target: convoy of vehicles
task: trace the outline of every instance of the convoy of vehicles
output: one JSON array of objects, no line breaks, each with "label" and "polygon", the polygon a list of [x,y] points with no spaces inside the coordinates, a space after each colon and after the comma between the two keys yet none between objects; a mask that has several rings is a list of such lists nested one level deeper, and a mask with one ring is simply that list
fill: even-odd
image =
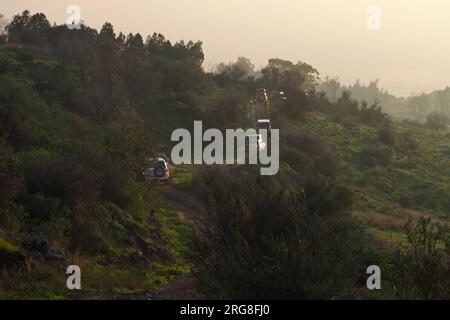
[{"label": "convoy of vehicles", "polygon": [[[255,129],[256,129],[258,134],[260,133],[260,130],[266,130],[269,135],[271,131],[271,120],[269,119],[260,119],[256,118]],[[268,104],[268,99],[267,90],[263,88],[261,88],[256,90],[255,100],[254,98],[255,103],[261,103]],[[287,98],[285,97],[283,92],[276,91],[272,91],[271,94],[271,99],[274,99],[276,97],[279,99],[283,99]],[[268,112],[266,108],[263,108],[263,111],[257,112],[254,111],[254,118],[260,116],[268,115],[267,114]]]},{"label": "convoy of vehicles", "polygon": [[[269,100],[269,96],[267,92],[267,89],[263,88],[260,88],[256,90],[256,92],[254,100],[255,103],[261,103],[268,104]],[[274,101],[281,102],[286,102],[287,98],[284,92],[282,91],[272,90],[270,93],[270,99]]]},{"label": "convoy of vehicles", "polygon": [[[139,172],[139,176],[144,180],[149,181],[159,181],[168,184],[170,179],[170,170],[168,158],[163,154],[158,154],[157,157],[146,159],[145,165],[143,167]],[[269,135],[272,128],[270,119],[258,119],[256,122],[256,134],[249,135],[246,140],[247,151],[263,151],[267,146],[267,144],[264,140],[262,134],[260,134],[261,130],[266,130]],[[266,89],[261,88],[256,90],[256,95],[254,101],[256,103],[261,103],[268,104],[268,95]],[[271,91],[271,98],[277,97],[282,100],[286,99],[283,92],[279,92]]]}]

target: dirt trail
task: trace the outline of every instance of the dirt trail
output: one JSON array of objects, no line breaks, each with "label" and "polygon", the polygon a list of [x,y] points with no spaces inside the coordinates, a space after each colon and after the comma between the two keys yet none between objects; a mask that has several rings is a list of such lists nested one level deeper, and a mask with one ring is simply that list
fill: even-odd
[{"label": "dirt trail", "polygon": [[257,121],[260,119],[264,119],[268,118],[269,114],[268,106],[263,103],[252,103],[250,107],[251,112],[251,116],[252,120],[254,126],[256,126]]},{"label": "dirt trail", "polygon": [[[197,284],[196,279],[192,276],[189,275],[185,276],[180,276],[161,289],[156,291],[143,294],[133,295],[123,295],[118,299],[141,300],[157,300],[180,299],[182,300],[197,299],[201,298],[196,289]],[[196,198],[174,187],[170,186],[161,190],[164,201],[171,209],[185,216],[195,229],[201,225],[201,218],[206,211],[202,203]]]},{"label": "dirt trail", "polygon": [[[194,228],[198,228],[202,225],[201,221],[206,211],[202,203],[196,198],[180,190],[173,187],[168,187],[161,192],[165,200],[166,204],[174,210],[184,215]],[[189,276],[180,276],[165,287],[153,293],[151,299],[157,300],[178,299],[198,299],[202,298],[196,290],[197,283],[195,277],[187,275]]]},{"label": "dirt trail", "polygon": [[184,214],[189,221],[193,224],[194,228],[197,226],[200,221],[202,216],[206,213],[204,206],[201,201],[187,193],[173,187],[169,187],[160,191],[169,207]]},{"label": "dirt trail", "polygon": [[[185,276],[180,276],[173,280],[166,286],[158,290],[140,293],[124,294],[108,292],[83,292],[73,298],[76,300],[163,300],[178,299],[182,300],[201,299],[202,297],[196,289],[197,284],[196,279],[192,276],[189,275]],[[161,194],[166,205],[178,213],[184,215],[194,228],[199,227],[201,222],[201,218],[206,211],[201,201],[190,195],[174,187],[170,186],[161,190]]]}]

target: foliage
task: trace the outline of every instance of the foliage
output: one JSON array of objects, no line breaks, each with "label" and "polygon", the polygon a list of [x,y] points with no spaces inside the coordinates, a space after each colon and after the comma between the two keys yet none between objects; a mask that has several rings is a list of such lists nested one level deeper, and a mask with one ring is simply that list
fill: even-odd
[{"label": "foliage", "polygon": [[405,227],[405,231],[407,236],[407,242],[394,256],[392,260],[393,265],[392,284],[392,289],[398,298],[405,299],[446,299],[450,298],[450,269],[449,265],[450,253],[450,235],[448,230],[426,218],[422,218],[416,223],[409,222]]},{"label": "foliage", "polygon": [[[180,127],[191,128],[193,120],[202,119],[208,127],[252,127],[249,104],[257,88],[286,92],[287,101],[270,101],[267,111],[275,128],[281,128],[281,168],[277,178],[260,177],[249,168],[237,166],[199,178],[190,167],[176,167],[174,183],[186,189],[198,189],[204,185],[209,214],[196,240],[193,260],[201,282],[212,297],[245,298],[359,298],[367,263],[382,263],[391,279],[390,298],[439,298],[445,296],[448,256],[444,251],[445,238],[427,222],[400,232],[407,216],[417,218],[426,215],[445,221],[450,211],[448,157],[450,151],[447,135],[435,131],[444,129],[448,90],[399,100],[380,89],[377,82],[344,87],[332,79],[318,85],[318,70],[305,63],[272,58],[262,70],[256,70],[249,59],[240,57],[236,62],[218,65],[212,74],[202,71],[204,55],[201,42],[181,41],[173,43],[159,33],[148,35],[117,33],[109,22],[98,31],[82,24],[80,30],[70,30],[64,25],[51,25],[43,14],[32,15],[27,11],[13,17],[0,39],[0,70],[0,254],[8,259],[0,259],[0,295],[10,298],[63,298],[61,266],[48,260],[49,254],[83,266],[90,278],[86,286],[92,290],[113,290],[121,293],[159,288],[179,274],[189,273],[192,267],[185,259],[191,231],[185,218],[159,201],[159,188],[141,181],[137,175],[149,154],[170,151],[170,131]],[[428,126],[419,126],[411,122],[394,122],[384,112],[397,104],[402,108],[411,108],[422,122],[431,109],[441,112],[429,115]],[[406,238],[410,243],[396,254],[373,246],[389,238],[396,244]],[[47,252],[33,251],[33,238],[43,239]],[[430,286],[425,280],[430,275],[445,286]],[[375,241],[370,240],[356,217],[369,225],[367,229]],[[24,259],[38,256],[40,263],[25,264]],[[397,275],[391,268],[395,263],[404,266]]]},{"label": "foliage", "polygon": [[437,131],[444,130],[447,128],[450,122],[449,118],[443,114],[437,112],[433,112],[433,113],[428,114],[426,118],[426,126],[433,130]]},{"label": "foliage", "polygon": [[355,223],[350,220],[346,213],[351,203],[351,196],[347,190],[332,182],[306,184],[291,190],[282,189],[274,179],[251,179],[249,175],[236,181],[228,178],[226,173],[220,175],[216,174],[205,177],[205,185],[208,213],[204,226],[197,239],[195,250],[195,259],[198,277],[211,296],[224,298],[241,299],[325,299],[345,297],[357,283],[362,266],[361,253],[363,234]]}]

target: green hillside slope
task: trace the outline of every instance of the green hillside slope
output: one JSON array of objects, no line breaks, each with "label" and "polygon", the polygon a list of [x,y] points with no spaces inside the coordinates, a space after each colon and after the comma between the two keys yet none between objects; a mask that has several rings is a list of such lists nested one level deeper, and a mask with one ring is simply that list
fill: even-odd
[{"label": "green hillside slope", "polygon": [[[246,74],[250,61],[222,66],[222,72],[208,73],[201,68],[204,57],[200,42],[179,42],[172,44],[160,34],[150,35],[145,43],[140,35],[117,35],[107,22],[99,32],[84,26],[80,31],[69,31],[63,26],[54,26],[25,37],[20,29],[11,43],[0,47],[0,298],[144,298],[172,296],[190,298],[175,290],[188,284],[187,295],[200,293],[213,298],[311,299],[364,298],[440,298],[448,296],[450,199],[450,138],[447,130],[433,131],[415,123],[391,121],[378,106],[356,102],[347,92],[333,102],[314,90],[319,72],[306,63],[271,59],[259,78]],[[169,154],[174,143],[170,141],[172,131],[179,128],[191,129],[195,120],[202,120],[205,128],[248,128],[253,126],[252,101],[256,87],[285,91],[288,100],[271,99],[267,114],[274,128],[280,128],[280,172],[274,177],[260,176],[258,167],[242,165],[218,166],[171,166],[171,184],[165,187],[144,181],[140,173],[146,158],[160,152]],[[386,272],[386,291],[375,293],[365,291],[366,267],[378,263]],[[67,291],[65,270],[72,263],[83,269],[83,291]],[[435,288],[427,285],[430,279],[443,285]]]},{"label": "green hillside slope", "polygon": [[88,291],[129,292],[154,290],[161,287],[177,275],[188,272],[189,267],[179,253],[183,247],[175,240],[188,229],[185,222],[177,217],[177,213],[162,202],[156,189],[136,179],[136,170],[145,155],[151,152],[153,143],[143,126],[139,126],[139,119],[131,113],[108,123],[100,124],[80,109],[83,92],[79,70],[75,67],[63,70],[48,51],[16,46],[0,46],[0,118],[2,122],[0,144],[0,209],[0,266],[7,276],[0,279],[0,298],[66,298],[72,295],[65,285],[65,268],[72,263],[81,266],[83,271],[83,290]]},{"label": "green hillside slope", "polygon": [[315,134],[326,142],[337,155],[339,164],[338,174],[350,185],[356,199],[354,211],[372,227],[380,230],[399,231],[408,219],[423,216],[428,216],[445,223],[449,224],[450,200],[450,136],[446,133],[438,133],[411,123],[396,123],[392,124],[390,141],[386,144],[377,129],[368,125],[353,123],[338,123],[325,114],[315,112],[311,112],[300,121],[287,121],[288,130],[300,134],[304,133]]}]

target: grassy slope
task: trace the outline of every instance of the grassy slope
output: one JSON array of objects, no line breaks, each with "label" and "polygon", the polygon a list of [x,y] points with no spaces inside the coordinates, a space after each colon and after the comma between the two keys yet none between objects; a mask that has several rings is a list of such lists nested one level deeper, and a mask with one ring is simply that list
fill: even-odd
[{"label": "grassy slope", "polygon": [[[442,204],[447,202],[450,192],[450,139],[448,135],[443,133],[436,133],[413,124],[405,123],[394,123],[393,128],[396,138],[395,145],[388,147],[391,152],[391,159],[386,166],[372,167],[364,163],[365,151],[367,147],[381,145],[378,139],[376,130],[372,127],[360,124],[344,125],[328,119],[326,115],[319,113],[310,113],[300,122],[289,122],[291,126],[301,132],[311,132],[319,135],[335,147],[340,163],[340,174],[344,176],[354,191],[356,200],[355,212],[367,222],[374,234],[387,237],[391,237],[395,240],[402,239],[402,235],[397,232],[408,219],[417,217],[424,214],[431,216],[445,223],[449,222],[450,214]],[[416,150],[412,152],[405,149],[403,142],[406,136],[416,142],[417,146]],[[403,198],[410,199],[410,204],[401,206],[398,201]]]},{"label": "grassy slope", "polygon": [[[447,136],[410,124],[395,124],[394,128],[397,138],[397,144],[390,148],[392,152],[391,163],[384,168],[375,168],[365,165],[361,159],[367,146],[379,144],[375,128],[358,124],[347,126],[336,122],[319,113],[310,113],[302,120],[289,122],[289,126],[299,131],[316,133],[335,147],[341,163],[341,173],[348,181],[355,193],[356,202],[355,213],[369,224],[369,230],[381,237],[389,237],[397,241],[403,239],[398,227],[408,219],[426,213],[447,222],[449,217],[445,211],[433,205],[433,200],[447,198],[450,191],[450,140]],[[190,268],[184,257],[186,250],[186,239],[190,231],[185,218],[166,204],[162,203],[157,213],[167,242],[167,249],[177,258],[174,263],[166,265],[154,263],[149,270],[132,269],[126,266],[106,268],[92,260],[86,261],[78,257],[80,264],[90,265],[85,274],[85,288],[89,290],[102,290],[111,289],[117,292],[130,292],[156,289],[163,286],[178,275],[188,273]],[[168,102],[165,98],[166,103],[163,110],[157,100],[142,107],[140,111],[167,154],[170,149],[170,134],[173,129],[192,126],[194,118],[184,111],[182,105]],[[36,297],[59,298],[66,296],[66,290],[54,291],[55,287],[64,287],[66,275],[44,267],[35,275],[36,281],[14,281],[23,283],[23,288],[17,288],[16,292],[22,296],[27,292],[34,292]],[[174,184],[182,186],[192,179],[192,167],[183,167],[174,172]],[[402,146],[401,137],[408,133],[418,144],[416,152],[406,152]],[[0,50],[0,55],[20,71],[23,66],[14,56],[4,50]],[[399,198],[405,195],[413,200],[422,197],[421,202],[402,207],[399,203]],[[0,247],[16,250],[15,244],[10,244],[0,240]],[[29,81],[19,72],[14,75],[19,83]],[[50,59],[39,59],[34,63],[41,63],[51,66],[54,62]],[[12,297],[6,292],[0,291],[0,296]],[[413,167],[405,165],[411,162],[415,163]],[[145,274],[144,278],[135,274]]]},{"label": "grassy slope", "polygon": [[[355,123],[350,125],[342,124],[321,113],[311,112],[300,120],[290,120],[285,123],[289,128],[302,132],[316,133],[335,149],[340,163],[340,174],[348,182],[355,195],[355,214],[367,223],[372,233],[383,238],[388,238],[396,242],[405,238],[400,229],[411,218],[417,218],[423,215],[431,216],[445,223],[449,223],[450,213],[447,209],[450,190],[450,137],[445,133],[437,133],[412,123],[392,123],[396,141],[393,146],[385,146],[379,141],[376,129],[367,125]],[[163,110],[147,105],[141,111],[144,118],[159,135],[160,140],[168,155],[170,151],[170,134],[173,129],[181,127],[191,128],[194,118],[183,114],[183,110],[176,112],[176,105],[169,105]],[[367,161],[366,149],[371,146],[381,146],[389,150],[390,156],[389,164],[382,166],[370,166]],[[182,169],[180,177],[174,174],[174,179],[191,180],[192,170],[188,165]],[[289,175],[296,175],[291,166],[281,163],[282,171],[291,170]],[[409,150],[405,143],[412,140],[418,146],[413,150]],[[407,205],[400,199],[407,199]],[[251,118],[250,112],[244,117]]]},{"label": "grassy slope", "polygon": [[[83,291],[97,291],[130,292],[149,291],[161,288],[177,276],[189,272],[189,266],[184,258],[184,253],[186,246],[183,240],[189,231],[188,223],[165,203],[161,201],[156,213],[161,225],[161,240],[154,243],[162,250],[167,250],[174,259],[169,262],[158,262],[154,261],[146,267],[134,265],[130,260],[130,265],[115,264],[114,259],[105,262],[102,256],[94,257],[77,252],[66,252],[66,256],[70,263],[82,266]],[[26,48],[5,45],[0,47],[0,65],[5,71],[4,76],[18,84],[27,86],[29,95],[33,97],[40,105],[33,105],[34,110],[26,110],[25,119],[25,125],[31,122],[30,128],[36,128],[35,122],[39,124],[39,130],[29,135],[34,137],[38,146],[41,141],[51,141],[47,145],[37,147],[30,145],[15,156],[26,159],[28,153],[39,156],[36,150],[50,157],[57,152],[60,144],[70,143],[71,133],[65,129],[68,123],[79,117],[59,104],[46,105],[45,98],[33,89],[33,81],[29,74],[30,67],[53,68],[58,64],[44,53],[34,52]],[[36,265],[31,274],[24,272],[9,271],[7,279],[1,282],[0,291],[0,298],[21,298],[58,299],[71,297],[72,293],[66,289],[66,276],[61,268],[44,262]],[[22,250],[20,243],[11,243],[0,236],[0,250],[11,252]],[[121,243],[117,248],[112,243],[110,249],[113,254],[128,255],[136,250],[125,243]],[[145,221],[129,221],[151,234],[153,226]],[[131,219],[129,214],[113,204],[114,214],[120,215],[125,219]],[[75,71],[68,74],[74,81],[78,81],[78,77]],[[87,125],[94,127],[90,120],[86,119],[79,120]]]}]

